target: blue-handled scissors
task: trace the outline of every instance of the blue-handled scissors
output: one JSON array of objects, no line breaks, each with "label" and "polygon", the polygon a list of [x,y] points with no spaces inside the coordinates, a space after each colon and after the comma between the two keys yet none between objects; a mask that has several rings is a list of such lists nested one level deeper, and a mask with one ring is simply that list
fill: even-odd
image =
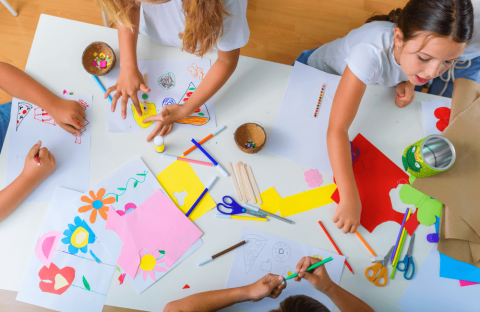
[{"label": "blue-handled scissors", "polygon": [[[413,245],[414,243],[415,235],[414,233],[411,237],[408,250],[403,260],[398,262],[397,267],[398,270],[404,272],[404,277],[407,281],[412,279],[415,272],[415,267],[412,256]],[[406,274],[410,271],[412,272],[410,276],[408,278]],[[412,268],[411,270],[408,269]]]},{"label": "blue-handled scissors", "polygon": [[[223,203],[221,203],[217,204],[217,209],[220,213],[230,215],[232,215],[244,213],[249,214],[256,217],[266,218],[266,215],[262,213],[249,209],[247,209],[238,204],[232,197],[228,196],[224,196],[222,200],[223,200]],[[221,211],[223,210],[220,207],[226,208],[232,210],[229,212]]]}]

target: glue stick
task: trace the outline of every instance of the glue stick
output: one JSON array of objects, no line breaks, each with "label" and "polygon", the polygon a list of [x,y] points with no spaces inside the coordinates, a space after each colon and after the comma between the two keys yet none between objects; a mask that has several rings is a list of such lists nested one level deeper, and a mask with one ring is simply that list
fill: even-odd
[{"label": "glue stick", "polygon": [[161,153],[165,152],[164,151],[165,146],[164,145],[164,140],[162,136],[156,136],[154,140],[154,143],[156,152]]}]

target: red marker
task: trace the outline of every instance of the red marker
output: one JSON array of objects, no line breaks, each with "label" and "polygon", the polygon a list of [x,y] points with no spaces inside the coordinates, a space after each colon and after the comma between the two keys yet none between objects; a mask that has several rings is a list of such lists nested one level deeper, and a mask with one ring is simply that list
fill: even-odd
[{"label": "red marker", "polygon": [[37,153],[34,157],[35,161],[36,161],[38,166],[40,166],[40,163],[39,156]]}]

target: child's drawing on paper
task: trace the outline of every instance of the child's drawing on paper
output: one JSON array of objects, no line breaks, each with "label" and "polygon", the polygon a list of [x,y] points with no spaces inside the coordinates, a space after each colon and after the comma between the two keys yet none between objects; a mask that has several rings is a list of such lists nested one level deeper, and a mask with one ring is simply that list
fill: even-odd
[{"label": "child's drawing on paper", "polygon": [[134,119],[137,125],[141,127],[143,129],[145,129],[149,127],[154,123],[153,121],[145,123],[142,121],[149,117],[157,115],[156,114],[156,107],[155,103],[151,102],[149,103],[140,103],[140,107],[142,112],[142,116],[140,116],[132,103],[131,107]]},{"label": "child's drawing on paper", "polygon": [[451,107],[451,99],[443,100],[436,100],[436,99],[429,102],[421,102],[422,109],[423,121],[424,135],[427,136],[433,134],[441,134],[449,124],[450,119]]},{"label": "child's drawing on paper", "polygon": [[54,126],[56,126],[56,122],[55,121],[51,115],[41,108],[38,107],[34,109],[34,119],[35,119],[44,123],[50,124]]},{"label": "child's drawing on paper", "polygon": [[[187,117],[178,120],[175,122],[182,124],[188,124],[198,126],[202,126],[210,121],[210,115],[207,107],[204,103],[200,108],[197,109],[194,113]],[[187,102],[193,93],[196,89],[196,86],[192,83],[190,83],[182,97],[179,99],[178,104],[182,105]]]},{"label": "child's drawing on paper", "polygon": [[290,248],[287,244],[282,242],[278,242],[273,246],[272,253],[273,258],[278,261],[282,262],[287,261],[290,257],[291,253]]},{"label": "child's drawing on paper", "polygon": [[245,269],[247,275],[258,256],[267,242],[267,240],[257,235],[246,235],[242,237],[246,242],[244,249],[244,253]]},{"label": "child's drawing on paper", "polygon": [[158,80],[158,83],[160,87],[165,90],[169,90],[173,88],[175,85],[175,76],[173,73],[169,72],[167,72],[167,73],[160,76]]},{"label": "child's drawing on paper", "polygon": [[16,123],[16,129],[18,132],[18,128],[27,115],[33,107],[33,105],[25,102],[19,102],[18,105],[18,111]]},{"label": "child's drawing on paper", "polygon": [[201,81],[203,81],[204,77],[204,72],[202,68],[200,67],[195,63],[192,64],[192,65],[188,67],[188,71],[192,74],[193,78],[198,79]]}]

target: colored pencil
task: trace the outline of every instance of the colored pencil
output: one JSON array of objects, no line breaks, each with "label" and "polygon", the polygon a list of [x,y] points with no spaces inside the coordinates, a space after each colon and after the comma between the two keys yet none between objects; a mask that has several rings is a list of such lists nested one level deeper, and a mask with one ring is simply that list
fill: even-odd
[{"label": "colored pencil", "polygon": [[[326,259],[314,264],[309,267],[308,267],[307,271],[310,271],[333,260],[333,257],[330,257]],[[298,276],[298,273],[294,273],[285,278],[285,280],[288,280],[294,278]]]},{"label": "colored pencil", "polygon": [[267,218],[253,217],[241,216],[222,214],[216,214],[216,217],[219,218],[236,219],[241,220],[260,221],[267,222],[268,220]]},{"label": "colored pencil", "polygon": [[371,248],[365,240],[360,234],[358,231],[355,231],[355,233],[357,236],[367,248],[371,253],[375,258],[376,256],[376,255],[372,248]]},{"label": "colored pencil", "polygon": [[[319,224],[325,233],[336,250],[339,254],[343,256],[342,252],[340,250],[335,243],[329,234],[324,226],[321,221],[318,221]],[[353,274],[354,274],[353,270],[346,259],[345,258],[345,263],[349,269],[352,273]]]},{"label": "colored pencil", "polygon": [[218,257],[226,253],[243,245],[247,243],[246,242],[245,240],[241,242],[228,248],[223,251],[216,254],[196,264],[199,266],[209,262]]},{"label": "colored pencil", "polygon": [[181,161],[198,164],[201,165],[209,166],[213,167],[213,163],[204,162],[190,159],[174,156],[173,155],[163,154],[163,158],[167,158],[169,159]]},{"label": "colored pencil", "polygon": [[[225,126],[222,126],[216,130],[200,141],[197,143],[201,145],[217,134],[226,128]],[[191,152],[198,147],[195,145],[194,145],[183,153],[183,156],[185,156]]]},{"label": "colored pencil", "polygon": [[201,145],[192,138],[191,141],[203,152],[206,157],[210,159],[210,160],[217,169],[226,176],[227,176],[228,178],[229,174],[219,163],[215,161],[215,159],[206,152]]},{"label": "colored pencil", "polygon": [[195,207],[196,207],[203,197],[212,186],[217,179],[217,178],[215,175],[210,182],[204,190],[200,195],[192,206],[186,214],[187,217],[191,214]]},{"label": "colored pencil", "polygon": [[[393,265],[392,275],[391,273],[390,279],[394,279],[393,278],[395,274],[398,263],[398,261],[402,251],[406,236],[407,233],[405,227],[402,234],[402,236],[399,247],[397,250],[397,253],[394,259]],[[410,211],[408,215],[406,220],[408,221],[411,211]]]},{"label": "colored pencil", "polygon": [[393,251],[391,256],[390,263],[393,264],[393,261],[395,256],[399,241],[400,241],[401,234],[404,227],[405,222],[409,211],[410,211],[410,207],[409,209],[408,207],[405,213],[403,221],[401,225]]},{"label": "colored pencil", "polygon": [[[96,76],[92,75],[92,76],[103,92],[105,95],[106,91],[105,87],[101,84],[100,80]],[[112,99],[110,95],[108,95],[108,99],[110,103],[112,103]]]}]

